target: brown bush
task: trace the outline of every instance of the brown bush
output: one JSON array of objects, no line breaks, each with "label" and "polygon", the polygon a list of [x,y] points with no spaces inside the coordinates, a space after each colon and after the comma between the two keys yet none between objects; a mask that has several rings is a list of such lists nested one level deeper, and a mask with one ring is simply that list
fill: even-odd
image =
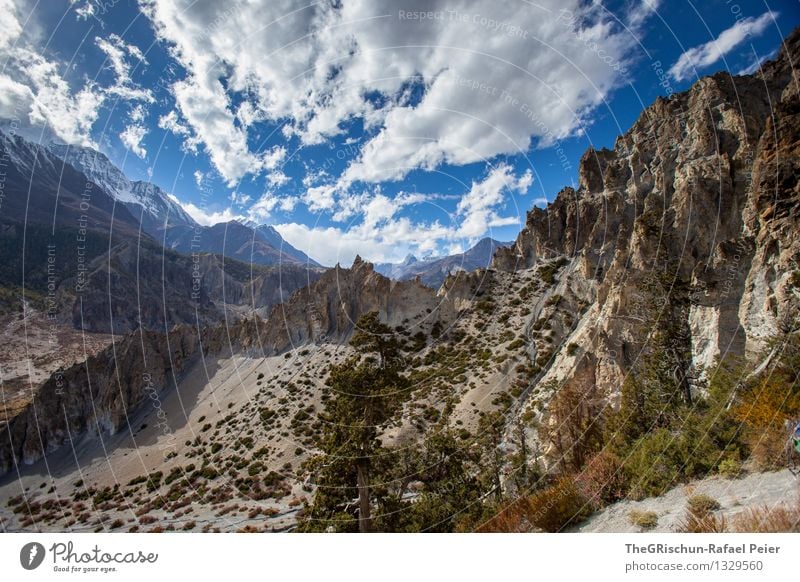
[{"label": "brown bush", "polygon": [[734,411],[735,417],[745,425],[745,437],[751,452],[751,457],[759,470],[779,469],[786,465],[786,448],[789,435],[785,422],[795,419],[800,411],[800,394],[795,392],[783,373],[775,372],[770,375],[744,394],[741,402]]},{"label": "brown bush", "polygon": [[721,507],[718,501],[707,495],[703,494],[691,496],[687,503],[687,508],[686,515],[679,527],[679,531],[683,533],[722,533],[726,531],[727,527],[725,518],[714,514],[713,512]]},{"label": "brown bush", "polygon": [[548,406],[546,418],[539,428],[540,439],[548,445],[548,455],[563,473],[581,471],[590,456],[601,447],[603,440],[603,399],[595,384],[586,387],[575,381],[564,385],[558,390]]},{"label": "brown bush", "polygon": [[607,450],[603,450],[591,457],[584,468],[575,478],[578,489],[581,494],[592,506],[594,510],[600,509],[607,504],[617,501],[625,497],[625,487],[624,472],[622,468],[622,461],[613,453]]},{"label": "brown bush", "polygon": [[590,504],[580,492],[572,476],[563,476],[554,484],[530,496],[517,499],[502,510],[490,520],[476,530],[482,532],[515,532],[537,530],[548,532],[558,532],[569,526],[584,520],[591,512]]}]

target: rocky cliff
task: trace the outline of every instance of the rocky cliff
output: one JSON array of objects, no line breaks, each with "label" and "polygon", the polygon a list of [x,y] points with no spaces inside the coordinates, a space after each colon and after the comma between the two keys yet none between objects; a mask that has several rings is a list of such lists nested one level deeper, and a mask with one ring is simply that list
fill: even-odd
[{"label": "rocky cliff", "polygon": [[350,270],[338,266],[325,272],[320,279],[311,285],[294,293],[287,302],[273,307],[267,320],[267,327],[263,341],[264,348],[271,354],[308,342],[345,342],[353,332],[355,323],[360,316],[371,311],[377,311],[383,321],[392,326],[407,325],[412,328],[428,329],[437,321],[446,321],[453,318],[453,310],[449,303],[442,303],[434,291],[417,280],[407,281],[393,281],[375,271],[373,265],[357,257]]},{"label": "rocky cliff", "polygon": [[669,329],[680,368],[676,373],[694,385],[704,369],[726,354],[757,356],[771,337],[797,325],[800,272],[800,185],[800,105],[797,73],[791,66],[800,60],[800,34],[798,30],[787,39],[779,58],[754,75],[735,77],[725,72],[701,79],[687,91],[656,102],[647,108],[629,131],[617,139],[613,149],[589,150],[581,159],[579,189],[565,188],[548,207],[531,211],[514,247],[497,251],[494,264],[499,270],[527,270],[554,256],[569,260],[563,276],[552,282],[553,292],[573,305],[585,306],[566,334],[541,381],[571,382],[594,385],[613,395],[655,331]]}]

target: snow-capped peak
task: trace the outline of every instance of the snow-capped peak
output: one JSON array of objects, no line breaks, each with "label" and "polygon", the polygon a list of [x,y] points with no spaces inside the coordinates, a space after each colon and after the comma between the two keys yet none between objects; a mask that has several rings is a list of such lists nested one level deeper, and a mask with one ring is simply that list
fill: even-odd
[{"label": "snow-capped peak", "polygon": [[146,213],[150,219],[159,222],[181,223],[195,226],[195,222],[176,201],[172,199],[158,186],[149,182],[131,180],[103,153],[88,147],[55,143],[51,143],[48,147],[57,156],[85,174],[92,181],[118,201],[124,204],[138,216]]}]

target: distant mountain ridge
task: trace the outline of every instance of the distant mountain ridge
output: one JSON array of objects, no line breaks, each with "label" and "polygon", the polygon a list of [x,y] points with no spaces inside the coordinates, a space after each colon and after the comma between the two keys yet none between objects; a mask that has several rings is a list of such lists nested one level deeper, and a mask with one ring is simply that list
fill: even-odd
[{"label": "distant mountain ridge", "polygon": [[55,155],[83,173],[92,181],[123,205],[136,217],[140,219],[143,229],[151,235],[171,225],[197,226],[196,221],[190,217],[181,206],[173,200],[158,186],[149,182],[130,180],[105,154],[87,147],[54,143],[50,143],[47,148]]},{"label": "distant mountain ridge", "polygon": [[288,244],[272,226],[248,224],[241,221],[233,221],[207,226],[201,225],[189,215],[173,197],[157,185],[150,182],[131,180],[104,154],[89,147],[52,143],[47,148],[55,155],[81,172],[125,207],[141,224],[142,230],[168,248],[186,253],[195,252],[219,253],[242,261],[265,265],[290,264],[307,264],[315,267],[320,265],[301,251]]},{"label": "distant mountain ridge", "polygon": [[[59,157],[65,150],[39,144],[0,126],[0,159],[3,183],[0,219],[0,313],[19,310],[23,297],[43,308],[45,295],[52,322],[91,332],[124,333],[137,328],[163,330],[184,322],[207,326],[227,319],[265,312],[299,288],[317,279],[322,271],[282,240],[272,227],[249,227],[237,222],[206,227],[197,224],[157,186],[144,182],[130,182],[104,155],[84,149],[76,160],[89,167],[91,176]],[[163,240],[181,234],[187,237],[188,252],[176,252]],[[139,220],[140,216],[151,216],[152,221]]]},{"label": "distant mountain ridge", "polygon": [[424,259],[418,259],[410,254],[400,263],[380,263],[374,265],[375,271],[387,277],[397,280],[408,280],[419,277],[424,284],[430,287],[439,288],[448,275],[460,271],[470,272],[480,268],[486,268],[490,266],[496,249],[510,247],[513,242],[502,242],[486,237],[464,253],[460,253],[443,257]]}]

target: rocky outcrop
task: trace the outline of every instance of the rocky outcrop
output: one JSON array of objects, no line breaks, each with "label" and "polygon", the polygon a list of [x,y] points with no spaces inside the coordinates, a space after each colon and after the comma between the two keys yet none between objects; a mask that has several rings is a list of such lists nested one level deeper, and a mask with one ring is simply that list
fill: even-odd
[{"label": "rocky outcrop", "polygon": [[[558,294],[588,306],[561,345],[543,381],[594,383],[611,395],[618,391],[626,374],[652,332],[668,327],[686,355],[680,374],[691,381],[723,354],[757,354],[769,338],[797,323],[800,276],[800,179],[800,107],[798,80],[791,64],[800,61],[800,30],[789,36],[778,59],[764,65],[760,73],[738,78],[724,72],[699,80],[690,90],[656,102],[647,108],[629,131],[617,139],[613,149],[588,150],[581,160],[579,189],[565,188],[548,207],[532,209],[514,247],[498,250],[493,266],[505,270],[529,269],[554,256],[569,258],[568,274],[553,282]],[[582,346],[577,358],[567,345]]]},{"label": "rocky outcrop", "polygon": [[452,309],[447,303],[441,304],[435,291],[416,280],[408,281],[393,281],[375,271],[373,266],[357,256],[351,268],[347,269],[338,266],[325,272],[319,280],[293,294],[288,301],[273,308],[268,318],[263,344],[268,353],[276,353],[307,342],[344,342],[349,338],[359,317],[367,312],[376,311],[384,322],[392,326],[404,325],[409,328],[430,328],[437,320],[446,320],[452,316]]}]

